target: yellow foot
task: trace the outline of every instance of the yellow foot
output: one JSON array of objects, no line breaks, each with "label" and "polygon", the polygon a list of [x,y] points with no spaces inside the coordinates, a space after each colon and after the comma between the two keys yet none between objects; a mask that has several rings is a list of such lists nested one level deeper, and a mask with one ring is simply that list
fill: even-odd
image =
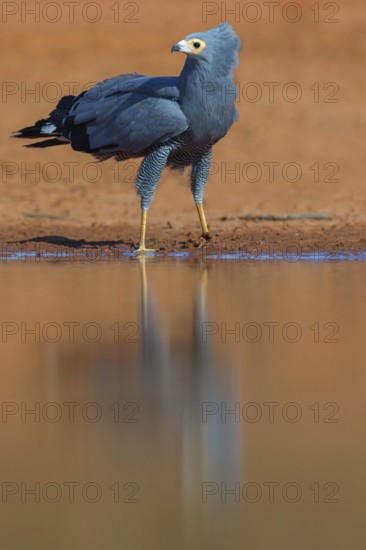
[{"label": "yellow foot", "polygon": [[160,250],[158,249],[151,249],[147,248],[144,246],[139,246],[139,248],[135,250],[135,253],[139,255],[143,255],[147,253],[157,252]]},{"label": "yellow foot", "polygon": [[202,237],[207,241],[211,240],[212,238],[212,237],[209,232],[206,232],[202,234]]}]

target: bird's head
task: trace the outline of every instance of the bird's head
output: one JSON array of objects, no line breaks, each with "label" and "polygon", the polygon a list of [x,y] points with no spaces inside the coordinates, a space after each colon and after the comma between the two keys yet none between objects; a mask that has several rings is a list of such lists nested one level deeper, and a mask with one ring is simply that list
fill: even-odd
[{"label": "bird's head", "polygon": [[171,52],[181,52],[186,54],[190,59],[205,62],[213,63],[225,67],[230,70],[238,64],[238,52],[241,46],[240,39],[229,23],[223,23],[205,32],[194,33],[187,36],[182,40],[173,45]]}]

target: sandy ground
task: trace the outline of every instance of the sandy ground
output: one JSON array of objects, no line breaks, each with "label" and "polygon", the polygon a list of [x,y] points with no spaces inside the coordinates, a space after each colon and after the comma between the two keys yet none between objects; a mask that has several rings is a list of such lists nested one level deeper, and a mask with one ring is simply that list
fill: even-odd
[{"label": "sandy ground", "polygon": [[[364,135],[366,123],[364,100],[365,77],[364,64],[366,47],[363,36],[366,14],[361,1],[338,2],[339,12],[320,3],[319,15],[309,8],[314,2],[298,1],[302,14],[287,10],[285,1],[272,16],[262,2],[255,3],[259,11],[248,11],[245,3],[239,3],[240,11],[235,15],[225,14],[222,3],[200,3],[190,0],[174,5],[160,1],[152,4],[145,1],[120,5],[120,14],[111,2],[98,2],[99,11],[82,13],[83,1],[75,12],[73,23],[63,3],[59,3],[59,12],[41,11],[48,3],[42,2],[38,20],[26,13],[3,14],[0,38],[3,54],[1,61],[2,86],[0,239],[2,243],[23,243],[30,250],[41,243],[70,247],[130,247],[138,241],[140,211],[133,183],[138,163],[94,163],[92,157],[72,151],[68,146],[39,150],[25,149],[22,141],[9,138],[10,133],[46,115],[60,96],[69,93],[71,86],[78,94],[89,84],[120,73],[133,71],[154,75],[179,74],[184,61],[183,54],[170,54],[171,45],[193,31],[207,29],[225,20],[233,24],[244,44],[235,78],[239,93],[237,104],[241,119],[214,149],[213,165],[205,196],[205,209],[212,237],[211,245],[218,250],[262,250],[271,242],[280,251],[295,243],[297,250],[364,250],[366,246],[366,197],[364,175]],[[165,171],[149,213],[147,245],[173,249],[194,249],[202,245],[199,222],[188,185],[188,175]],[[301,15],[296,23],[285,21]],[[95,23],[86,20],[100,17]]]}]

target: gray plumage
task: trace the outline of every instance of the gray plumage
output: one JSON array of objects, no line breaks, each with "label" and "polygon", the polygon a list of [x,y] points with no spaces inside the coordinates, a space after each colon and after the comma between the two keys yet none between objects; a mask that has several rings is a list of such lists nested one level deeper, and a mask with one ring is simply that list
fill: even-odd
[{"label": "gray plumage", "polygon": [[[62,99],[47,120],[38,121],[35,125],[16,132],[15,137],[39,138],[44,137],[52,138],[52,145],[69,142],[74,150],[90,153],[100,160],[112,157],[119,161],[131,158],[144,157],[136,182],[136,187],[144,210],[148,209],[164,166],[181,169],[192,165],[191,186],[196,204],[201,204],[211,160],[211,147],[225,135],[237,117],[235,106],[236,91],[232,75],[233,68],[237,65],[240,40],[229,24],[224,23],[206,32],[193,33],[172,47],[172,51],[182,51],[188,55],[180,77],[151,77],[135,74],[123,74],[104,81],[76,97],[68,95]],[[30,146],[47,147],[48,141]]]}]

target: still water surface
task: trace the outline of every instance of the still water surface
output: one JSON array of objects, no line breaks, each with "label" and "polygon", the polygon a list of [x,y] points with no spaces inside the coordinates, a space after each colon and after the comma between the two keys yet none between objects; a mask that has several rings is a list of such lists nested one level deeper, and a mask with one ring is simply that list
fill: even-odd
[{"label": "still water surface", "polygon": [[1,478],[0,527],[1,548],[8,550],[121,549],[174,549],[323,550],[364,549],[365,469],[365,339],[366,303],[365,266],[361,263],[252,263],[149,258],[115,263],[6,262],[2,265],[0,357],[1,444],[0,465]]}]

